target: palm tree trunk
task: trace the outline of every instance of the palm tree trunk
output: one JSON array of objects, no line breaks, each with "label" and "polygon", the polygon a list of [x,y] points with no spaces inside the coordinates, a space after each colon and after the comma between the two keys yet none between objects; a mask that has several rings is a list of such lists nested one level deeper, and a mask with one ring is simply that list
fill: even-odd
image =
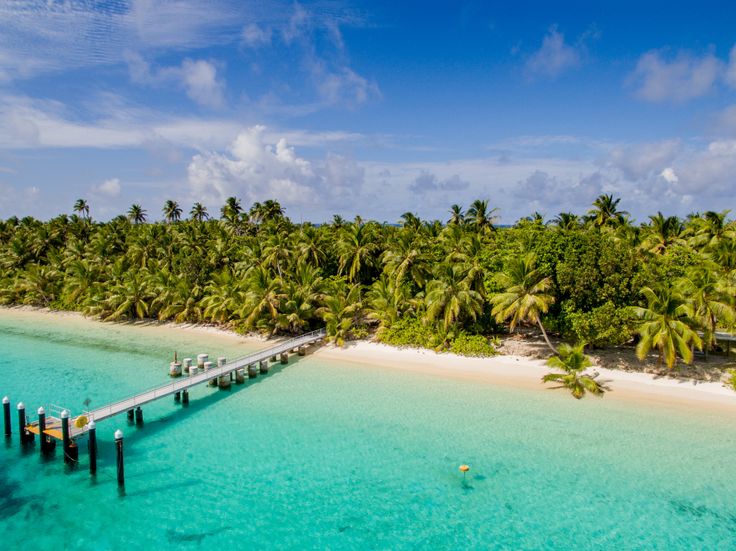
[{"label": "palm tree trunk", "polygon": [[541,319],[537,318],[537,322],[542,332],[544,338],[548,346],[552,351],[555,355],[556,354],[558,353],[557,349],[552,345],[544,328],[542,322],[541,324]]}]

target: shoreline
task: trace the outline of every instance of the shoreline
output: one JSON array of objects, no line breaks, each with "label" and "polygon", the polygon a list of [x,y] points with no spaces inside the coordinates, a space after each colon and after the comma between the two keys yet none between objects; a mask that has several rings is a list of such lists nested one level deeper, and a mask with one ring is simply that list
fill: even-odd
[{"label": "shoreline", "polygon": [[[488,358],[465,357],[450,353],[439,353],[426,349],[400,348],[370,341],[351,341],[342,348],[326,345],[308,354],[316,359],[339,363],[347,363],[363,368],[401,370],[423,376],[432,376],[537,391],[553,390],[555,385],[541,383],[541,377],[550,371],[543,360],[515,355],[500,355]],[[695,407],[736,414],[736,392],[725,387],[723,383],[698,381],[694,379],[656,376],[646,373],[595,367],[589,370],[599,372],[599,379],[606,382],[611,389],[603,399],[619,401],[653,404],[684,409]],[[263,345],[269,342],[279,342],[256,335],[242,335],[218,326],[199,324],[182,324],[148,320],[129,322],[112,322],[124,326],[169,332],[193,331],[209,337],[227,340],[234,344]],[[104,323],[76,312],[57,311],[26,306],[0,307],[0,315],[15,315],[27,318],[41,317],[47,320],[75,320],[82,323]],[[596,397],[586,396],[583,400],[596,400]],[[554,390],[558,392],[568,392],[563,389]]]}]

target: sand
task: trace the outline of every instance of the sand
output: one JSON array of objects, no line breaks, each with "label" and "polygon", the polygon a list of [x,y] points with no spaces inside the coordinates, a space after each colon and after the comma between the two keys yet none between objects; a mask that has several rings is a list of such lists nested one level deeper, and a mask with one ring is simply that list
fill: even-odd
[{"label": "sand", "polygon": [[[311,353],[317,359],[373,369],[398,369],[415,373],[419,376],[434,376],[470,380],[482,384],[509,386],[542,392],[552,391],[566,392],[562,389],[550,390],[554,385],[541,383],[541,377],[550,370],[541,359],[509,354],[486,358],[472,358],[422,349],[392,347],[374,342],[359,341],[348,343],[344,348],[326,344]],[[589,371],[599,373],[599,380],[605,381],[611,390],[603,399],[640,402],[678,408],[708,409],[736,416],[736,393],[719,382],[711,382],[594,366]],[[278,340],[268,340],[259,336],[244,336],[216,326],[196,324],[181,324],[147,321],[127,324],[153,331],[190,331],[205,334],[213,338],[266,347]],[[26,307],[0,308],[0,315],[11,315],[29,319],[41,317],[62,320],[66,323],[96,323],[75,312],[62,312]],[[590,400],[598,398],[586,397]]]}]

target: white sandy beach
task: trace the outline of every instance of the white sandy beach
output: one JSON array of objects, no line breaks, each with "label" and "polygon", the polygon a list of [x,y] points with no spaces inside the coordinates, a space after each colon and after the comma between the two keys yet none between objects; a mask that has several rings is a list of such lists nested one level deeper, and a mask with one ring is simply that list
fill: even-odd
[{"label": "white sandy beach", "polygon": [[[541,376],[550,371],[543,361],[520,356],[502,355],[490,358],[470,358],[448,353],[437,353],[431,350],[393,347],[373,342],[359,341],[349,343],[342,348],[331,345],[322,346],[310,354],[317,359],[333,362],[347,363],[368,368],[398,369],[415,373],[419,376],[435,376],[471,380],[480,384],[501,385],[546,392],[553,386],[540,383]],[[710,409],[736,415],[736,392],[717,382],[706,382],[670,377],[656,377],[652,374],[601,368],[590,368],[599,373],[600,379],[607,382],[611,390],[603,399],[642,402],[680,408]],[[179,324],[150,321],[128,324],[137,327],[145,327],[147,331],[167,332],[189,331],[207,335],[211,338],[225,340],[233,344],[239,343],[265,347],[269,341],[259,336],[245,336],[214,326],[194,324]],[[67,323],[91,324],[100,323],[73,312],[61,312],[26,307],[0,308],[0,315],[13,316],[29,320],[42,318],[63,320]]]}]

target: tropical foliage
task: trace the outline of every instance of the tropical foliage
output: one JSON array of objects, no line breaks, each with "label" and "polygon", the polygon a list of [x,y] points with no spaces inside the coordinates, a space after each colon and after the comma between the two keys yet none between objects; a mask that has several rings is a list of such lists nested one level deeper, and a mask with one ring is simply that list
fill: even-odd
[{"label": "tropical foliage", "polygon": [[547,362],[548,366],[561,370],[561,372],[553,372],[542,377],[542,382],[554,382],[559,383],[559,387],[568,389],[575,398],[581,399],[587,392],[597,396],[602,396],[607,389],[605,385],[597,380],[597,374],[591,375],[584,371],[593,365],[589,357],[584,354],[584,343],[573,346],[565,343],[560,346],[558,354],[550,358]]},{"label": "tropical foliage", "polygon": [[[149,214],[140,204],[131,205],[126,212],[106,222],[93,221],[94,208],[83,198],[70,205],[73,214],[42,221],[29,218],[0,220],[0,302],[80,311],[109,320],[146,318],[226,324],[240,331],[256,331],[271,335],[294,334],[325,325],[337,344],[370,331],[386,342],[476,354],[493,354],[492,335],[524,327],[541,332],[553,351],[555,337],[604,346],[634,341],[642,358],[653,351],[669,366],[692,360],[694,349],[714,350],[716,331],[732,330],[735,322],[736,225],[727,212],[696,213],[683,220],[660,213],[635,226],[615,197],[601,195],[587,214],[560,213],[547,224],[538,212],[509,227],[497,226],[496,210],[485,200],[450,207],[444,221],[426,221],[407,211],[395,225],[335,216],[328,224],[293,223],[277,200],[266,200],[245,208],[237,197],[228,197],[218,212],[199,203],[189,206],[170,200]],[[160,222],[149,219],[161,212]]]}]

